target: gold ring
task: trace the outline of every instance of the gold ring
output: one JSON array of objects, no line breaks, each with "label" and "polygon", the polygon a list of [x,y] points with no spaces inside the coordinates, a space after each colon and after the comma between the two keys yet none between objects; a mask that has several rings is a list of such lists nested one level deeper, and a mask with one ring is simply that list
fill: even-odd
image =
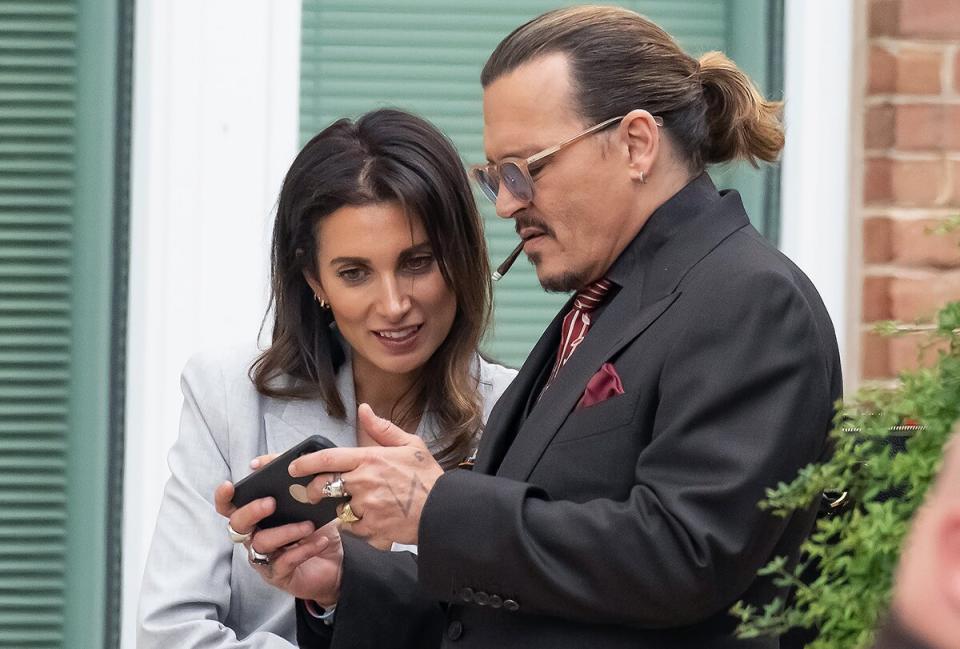
[{"label": "gold ring", "polygon": [[356,515],[353,511],[349,503],[345,503],[337,509],[339,509],[337,517],[342,523],[354,523],[361,520],[362,517]]}]

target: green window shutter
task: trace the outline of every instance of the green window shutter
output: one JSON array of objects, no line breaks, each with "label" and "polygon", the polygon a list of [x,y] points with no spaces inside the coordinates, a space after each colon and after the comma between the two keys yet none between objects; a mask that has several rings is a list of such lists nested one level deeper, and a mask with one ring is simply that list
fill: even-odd
[{"label": "green window shutter", "polygon": [[105,470],[110,349],[110,279],[113,161],[112,130],[100,127],[113,119],[113,43],[109,42],[112,2],[80,3],[75,0],[0,0],[0,646],[29,648],[102,647],[105,574]]},{"label": "green window shutter", "polygon": [[[409,0],[401,4],[387,0],[303,0],[300,129],[302,142],[340,116],[354,116],[378,107],[392,106],[423,114],[452,138],[466,163],[483,161],[480,71],[490,52],[505,35],[527,20],[559,5],[549,0],[469,0],[453,3],[443,0]],[[496,359],[518,366],[567,297],[543,293],[532,266],[523,258],[495,288],[495,323],[485,347]],[[734,0],[652,0],[619,3],[653,19],[675,36],[691,53],[726,48],[735,32],[731,25]],[[511,222],[496,217],[490,205],[478,196],[485,218],[491,261],[495,267],[518,242]],[[747,0],[764,4],[766,0]]]}]

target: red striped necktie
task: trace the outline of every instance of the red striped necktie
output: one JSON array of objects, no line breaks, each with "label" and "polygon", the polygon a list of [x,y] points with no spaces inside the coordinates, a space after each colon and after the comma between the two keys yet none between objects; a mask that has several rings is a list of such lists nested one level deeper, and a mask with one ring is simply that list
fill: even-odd
[{"label": "red striped necktie", "polygon": [[575,296],[573,306],[564,318],[562,325],[562,336],[556,360],[546,385],[550,385],[561,368],[569,359],[584,339],[591,325],[591,313],[601,304],[612,285],[610,281],[605,278],[601,278],[580,291]]}]

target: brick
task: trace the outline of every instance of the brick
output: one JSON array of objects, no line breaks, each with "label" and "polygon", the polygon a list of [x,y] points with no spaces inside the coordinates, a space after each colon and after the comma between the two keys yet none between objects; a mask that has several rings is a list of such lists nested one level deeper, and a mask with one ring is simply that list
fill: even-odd
[{"label": "brick", "polygon": [[872,0],[869,7],[869,34],[872,36],[892,36],[897,34],[899,19],[899,0]]},{"label": "brick", "polygon": [[888,203],[892,198],[892,162],[885,158],[866,159],[864,175],[864,203]]},{"label": "brick", "polygon": [[878,217],[865,220],[863,228],[863,255],[865,263],[872,264],[881,264],[889,262],[892,258],[892,221],[888,218]]},{"label": "brick", "polygon": [[952,190],[949,202],[950,206],[960,207],[960,160],[955,160],[950,163],[951,167]]},{"label": "brick", "polygon": [[960,129],[956,129],[954,123],[960,121],[960,106],[937,104],[918,104],[914,105],[899,105],[894,110],[894,139],[896,148],[900,150],[949,150],[958,145],[956,141],[960,136]]},{"label": "brick", "polygon": [[865,277],[863,286],[862,307],[862,317],[864,322],[868,323],[891,319],[892,315],[890,295],[890,285],[893,278],[887,277]]},{"label": "brick", "polygon": [[900,0],[898,32],[901,36],[942,39],[953,39],[960,38],[960,4],[955,0]]},{"label": "brick", "polygon": [[939,95],[941,91],[941,71],[944,64],[944,55],[941,49],[921,49],[904,47],[894,52],[882,46],[874,45],[869,50],[868,91],[870,95],[895,93],[927,95]]},{"label": "brick", "polygon": [[890,185],[891,197],[894,203],[904,206],[932,206],[941,202],[941,196],[946,184],[945,166],[940,160],[932,161],[895,161],[891,163],[890,178]]},{"label": "brick", "polygon": [[954,89],[956,92],[960,92],[960,50],[958,50],[955,57],[953,65],[954,75]]},{"label": "brick", "polygon": [[883,379],[891,377],[889,362],[889,338],[881,336],[873,332],[867,332],[862,335],[861,342],[861,355],[862,375],[864,379]]},{"label": "brick", "polygon": [[861,353],[862,375],[864,379],[890,379],[902,372],[915,370],[922,366],[929,367],[935,363],[939,351],[943,350],[947,347],[941,342],[932,345],[930,336],[925,333],[904,334],[893,336],[883,336],[872,331],[863,333],[861,340]]},{"label": "brick", "polygon": [[869,149],[888,148],[894,146],[895,122],[898,112],[890,105],[871,106],[867,111],[865,122],[865,147]]},{"label": "brick", "polygon": [[934,344],[929,335],[924,333],[892,336],[888,341],[888,370],[894,375],[907,371],[912,371],[922,367],[931,367],[937,359],[938,352],[946,349],[946,345],[939,341]]},{"label": "brick", "polygon": [[896,75],[897,71],[895,55],[885,48],[878,46],[871,46],[869,53],[868,89],[868,94],[883,94],[895,92],[896,84]]},{"label": "brick", "polygon": [[896,54],[894,91],[903,94],[936,95],[941,94],[941,72],[944,61],[943,51],[926,49],[922,50],[903,49]]},{"label": "brick", "polygon": [[940,273],[924,279],[904,278],[891,278],[888,285],[891,318],[901,322],[931,322],[940,308],[947,302],[960,299],[960,273]]},{"label": "brick", "polygon": [[[876,221],[886,220],[888,224],[887,233],[890,257],[886,260],[879,260],[873,263],[891,262],[899,266],[916,267],[930,267],[943,269],[960,268],[960,230],[942,234],[936,234],[932,232],[943,221],[935,219],[905,220],[900,221],[876,218]],[[879,239],[880,235],[875,233],[874,238]],[[879,248],[881,244],[874,244]]]}]

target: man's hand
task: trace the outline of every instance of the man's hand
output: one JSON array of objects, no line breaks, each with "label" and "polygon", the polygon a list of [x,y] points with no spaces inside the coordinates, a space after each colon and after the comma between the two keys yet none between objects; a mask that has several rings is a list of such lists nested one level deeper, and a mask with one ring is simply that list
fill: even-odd
[{"label": "man's hand", "polygon": [[428,495],[443,471],[420,438],[406,433],[394,424],[376,416],[366,403],[358,408],[358,427],[380,445],[374,447],[329,449],[302,456],[291,463],[289,471],[295,477],[318,474],[306,488],[311,502],[319,502],[323,497],[323,487],[339,474],[349,495],[351,511],[362,519],[353,523],[342,523],[341,528],[365,539],[373,546],[382,549],[389,549],[393,543],[416,544],[421,513]]},{"label": "man's hand", "polygon": [[269,564],[250,564],[266,582],[299,598],[314,600],[326,609],[338,601],[342,571],[343,553],[337,520],[315,530],[312,522],[297,523],[259,530],[255,528],[259,521],[273,513],[276,505],[273,498],[260,498],[238,509],[232,503],[234,492],[233,483],[225,482],[215,490],[215,503],[218,513],[229,518],[230,526],[239,533],[253,532],[252,536],[244,545],[270,557]]}]

